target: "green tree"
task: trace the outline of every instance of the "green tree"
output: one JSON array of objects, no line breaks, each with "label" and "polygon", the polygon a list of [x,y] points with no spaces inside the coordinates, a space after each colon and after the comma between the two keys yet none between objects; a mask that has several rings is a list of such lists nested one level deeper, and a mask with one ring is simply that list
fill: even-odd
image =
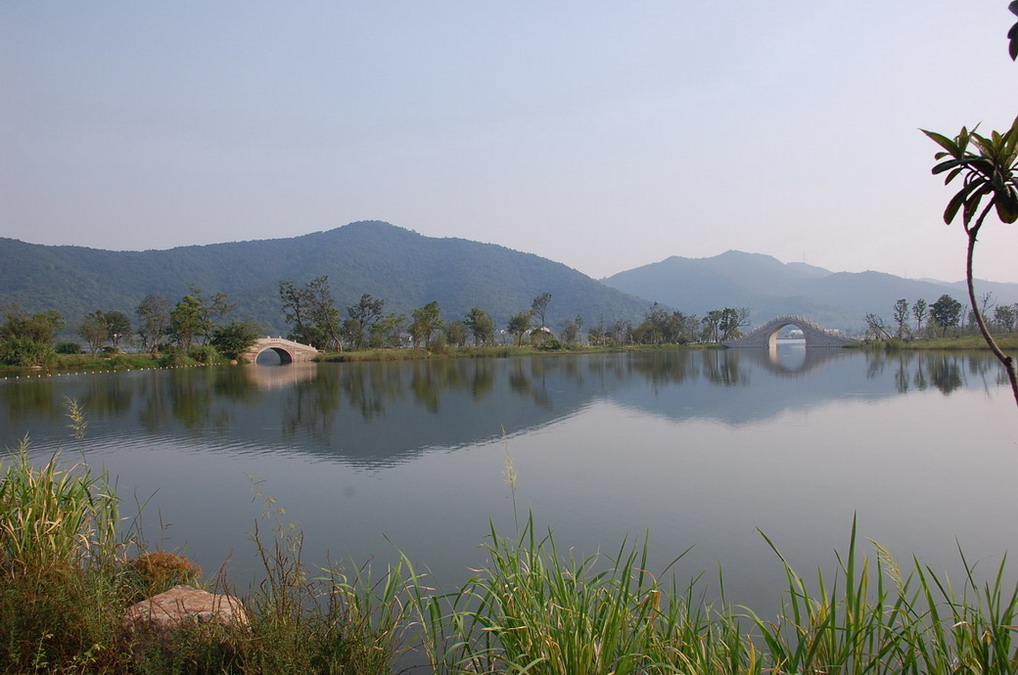
[{"label": "green tree", "polygon": [[352,318],[342,320],[340,333],[343,343],[349,348],[359,348],[363,346],[364,342],[364,332],[359,320]]},{"label": "green tree", "polygon": [[335,304],[332,297],[327,275],[314,279],[309,285],[312,302],[310,316],[313,326],[314,345],[321,349],[328,351],[342,351],[340,314]]},{"label": "green tree", "polygon": [[445,334],[448,344],[459,347],[465,346],[467,338],[467,329],[466,324],[462,321],[454,321],[447,324],[445,328]]},{"label": "green tree", "polygon": [[924,299],[919,299],[912,305],[911,309],[912,315],[916,322],[916,327],[915,331],[918,336],[921,332],[923,322],[927,316],[928,304]]},{"label": "green tree", "polygon": [[203,308],[200,301],[192,295],[185,295],[169,314],[169,333],[180,347],[186,350],[192,346],[197,338],[205,333],[206,326],[203,317]]},{"label": "green tree", "polygon": [[53,345],[56,333],[64,328],[63,319],[59,312],[50,311],[28,316],[16,306],[10,306],[4,310],[5,321],[0,327],[0,363],[18,366],[46,365],[53,359],[55,352]]},{"label": "green tree", "polygon": [[121,340],[128,336],[131,332],[131,327],[130,320],[127,315],[122,312],[114,310],[106,312],[105,316],[107,324],[107,338],[112,345],[114,349],[119,350]]},{"label": "green tree", "polygon": [[313,339],[312,332],[312,325],[310,317],[312,300],[309,290],[306,286],[297,286],[293,281],[279,281],[279,294],[283,304],[281,308],[285,322],[289,325],[290,331],[287,338],[305,344],[311,344]]},{"label": "green tree", "polygon": [[701,320],[703,327],[703,341],[708,342],[715,343],[719,342],[720,332],[720,325],[724,315],[723,310],[711,310]]},{"label": "green tree", "polygon": [[945,185],[961,177],[962,186],[949,201],[943,216],[944,222],[950,224],[960,212],[964,230],[967,236],[966,277],[969,297],[979,331],[994,354],[1005,367],[1016,403],[1018,403],[1018,368],[1013,357],[1004,353],[996,343],[981,312],[974,287],[973,259],[977,238],[987,216],[993,211],[1001,222],[1011,224],[1018,219],[1018,116],[1003,134],[993,130],[988,137],[963,127],[954,139],[924,129],[925,134],[943,149],[934,155],[937,162],[931,171],[935,176],[946,172]]},{"label": "green tree", "polygon": [[91,354],[95,354],[105,343],[108,338],[108,324],[106,316],[101,310],[97,310],[83,317],[78,326],[77,334],[86,341]]},{"label": "green tree", "polygon": [[473,338],[475,346],[487,344],[493,341],[494,337],[494,321],[488,313],[476,306],[469,311],[464,320],[464,324],[471,334]]},{"label": "green tree", "polygon": [[259,338],[262,333],[262,327],[252,322],[241,322],[233,321],[225,325],[216,328],[213,335],[212,343],[221,354],[230,359],[239,359]]},{"label": "green tree", "polygon": [[508,322],[507,331],[514,336],[516,346],[521,346],[523,337],[530,328],[532,313],[528,311],[521,311],[511,316]]},{"label": "green tree", "polygon": [[0,327],[0,339],[15,338],[52,346],[56,333],[63,329],[65,325],[62,315],[54,309],[29,316],[16,306],[11,306],[4,310],[5,323]]},{"label": "green tree", "polygon": [[138,319],[138,334],[142,341],[142,346],[153,353],[157,351],[162,337],[167,333],[169,324],[170,302],[165,298],[153,295],[147,295],[135,309],[135,313]]},{"label": "green tree", "polygon": [[607,334],[610,340],[615,344],[630,344],[632,341],[632,329],[631,322],[624,320],[615,320],[607,330]]},{"label": "green tree", "polygon": [[545,292],[533,299],[532,304],[531,313],[535,316],[539,317],[540,321],[539,328],[545,328],[546,324],[545,319],[545,315],[547,307],[550,302],[552,295],[550,292]]},{"label": "green tree", "polygon": [[598,344],[605,345],[607,338],[607,333],[603,316],[598,319],[599,320],[598,324],[590,327],[588,331],[588,342],[591,344]]},{"label": "green tree", "polygon": [[889,328],[882,317],[868,312],[865,317],[865,321],[867,326],[866,333],[867,339],[886,340],[890,338],[891,334]]},{"label": "green tree", "polygon": [[896,301],[893,307],[893,313],[892,317],[896,325],[896,338],[903,339],[908,333],[908,323],[910,319],[910,308],[907,299],[902,298]]},{"label": "green tree", "polygon": [[722,310],[718,328],[720,332],[720,340],[724,341],[736,339],[742,335],[741,328],[749,325],[749,312],[748,308],[733,308],[727,307]]},{"label": "green tree", "polygon": [[566,321],[561,332],[562,338],[566,343],[571,344],[577,343],[582,332],[584,321],[582,315],[577,315],[574,319],[570,319]]},{"label": "green tree", "polygon": [[639,344],[659,344],[666,341],[666,332],[668,328],[669,318],[667,311],[655,302],[651,306],[642,322],[633,329],[633,341]]},{"label": "green tree", "polygon": [[342,348],[341,336],[342,328],[339,311],[336,307],[332,297],[327,274],[313,279],[303,286],[299,286],[290,281],[279,281],[279,289],[284,319],[291,329],[287,338],[303,344],[308,344],[327,351],[336,351]]},{"label": "green tree", "polygon": [[431,348],[434,333],[441,327],[440,310],[438,302],[434,301],[412,311],[412,321],[409,327],[409,331],[414,341],[415,346],[423,345],[426,350]]},{"label": "green tree", "polygon": [[1018,314],[1018,305],[998,305],[994,311],[994,324],[999,328],[1009,333],[1013,332]]},{"label": "green tree", "polygon": [[217,326],[217,322],[232,310],[235,306],[226,302],[227,294],[220,292],[210,296],[206,295],[202,289],[194,286],[189,286],[190,294],[198,302],[201,330],[200,334],[204,339],[206,343],[210,342]]},{"label": "green tree", "polygon": [[397,348],[402,346],[404,334],[407,328],[408,322],[407,315],[400,313],[394,313],[386,316],[372,324],[369,330],[369,342],[372,347]]},{"label": "green tree", "polygon": [[364,343],[364,332],[369,330],[373,324],[382,318],[383,313],[384,300],[373,298],[370,294],[364,293],[357,304],[347,308],[348,317],[356,323],[350,324],[351,330],[355,325],[358,330],[354,338],[357,347],[362,347]]},{"label": "green tree", "polygon": [[942,337],[946,335],[946,331],[948,327],[958,326],[961,317],[962,307],[961,303],[945,293],[936,302],[931,305],[929,310],[931,320],[941,327],[942,331]]}]

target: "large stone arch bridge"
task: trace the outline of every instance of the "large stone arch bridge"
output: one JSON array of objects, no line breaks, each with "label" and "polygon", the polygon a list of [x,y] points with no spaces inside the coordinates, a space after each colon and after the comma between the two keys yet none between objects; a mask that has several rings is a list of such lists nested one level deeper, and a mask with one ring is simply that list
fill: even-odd
[{"label": "large stone arch bridge", "polygon": [[261,353],[267,350],[271,350],[277,353],[282,364],[309,362],[320,352],[312,346],[301,344],[297,342],[279,337],[266,337],[258,340],[243,356],[248,363],[254,364]]},{"label": "large stone arch bridge", "polygon": [[762,348],[775,349],[778,334],[782,328],[791,325],[800,329],[803,333],[806,347],[839,348],[859,342],[854,339],[845,337],[836,332],[825,328],[810,319],[799,316],[781,316],[767,322],[744,336],[724,343],[725,347],[738,348]]}]

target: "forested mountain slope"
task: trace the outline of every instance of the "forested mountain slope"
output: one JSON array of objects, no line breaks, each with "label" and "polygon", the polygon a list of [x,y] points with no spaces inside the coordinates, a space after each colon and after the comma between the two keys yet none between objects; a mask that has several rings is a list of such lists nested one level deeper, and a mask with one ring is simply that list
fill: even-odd
[{"label": "forested mountain slope", "polygon": [[300,283],[328,274],[335,302],[343,313],[366,292],[385,301],[384,312],[406,312],[437,299],[445,319],[460,319],[474,305],[488,311],[502,328],[510,314],[529,309],[533,298],[547,291],[553,295],[547,311],[547,323],[553,327],[581,314],[589,325],[600,318],[639,320],[650,303],[609,287],[560,263],[500,246],[452,238],[432,238],[382,222],[368,221],[294,238],[227,243],[144,251],[110,251],[68,246],[44,246],[0,238],[0,304],[18,303],[27,312],[57,309],[72,323],[95,309],[123,311],[133,318],[136,305],[149,293],[176,301],[193,285],[209,293],[225,292],[235,305],[234,318],[255,319],[274,332],[284,330],[278,288],[281,279]]}]

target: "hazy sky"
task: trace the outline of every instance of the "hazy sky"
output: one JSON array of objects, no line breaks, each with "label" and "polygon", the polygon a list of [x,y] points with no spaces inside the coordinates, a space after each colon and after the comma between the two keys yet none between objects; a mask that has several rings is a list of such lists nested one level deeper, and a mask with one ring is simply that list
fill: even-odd
[{"label": "hazy sky", "polygon": [[[963,124],[1005,129],[1018,112],[1018,66],[1007,57],[1006,33],[1012,22],[1005,0],[854,0],[534,2],[529,1],[175,2],[2,2],[0,12],[0,235],[37,243],[132,249],[294,236],[368,219],[385,220],[427,235],[463,237],[536,253],[600,277],[675,255],[704,258],[733,248],[845,271],[873,269],[911,277],[963,279],[965,238],[960,225],[944,226],[940,215],[952,192],[929,173],[935,148],[917,129],[928,128],[954,135]],[[1018,283],[1018,225],[987,224],[976,259],[977,276]]]}]

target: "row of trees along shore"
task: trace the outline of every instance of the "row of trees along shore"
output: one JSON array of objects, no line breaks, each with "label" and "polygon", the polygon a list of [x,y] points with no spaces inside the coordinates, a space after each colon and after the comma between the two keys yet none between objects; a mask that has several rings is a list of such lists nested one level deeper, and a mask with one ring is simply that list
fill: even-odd
[{"label": "row of trees along shore", "polygon": [[[83,317],[73,329],[91,355],[100,352],[118,353],[123,346],[139,347],[143,351],[162,356],[165,363],[171,364],[185,358],[204,363],[223,358],[236,359],[257,340],[263,329],[255,322],[221,321],[234,307],[227,302],[225,293],[207,294],[198,287],[190,287],[188,292],[174,305],[164,297],[147,295],[135,309],[137,324],[132,328],[130,317],[121,311],[97,309]],[[57,336],[69,328],[60,312],[50,311],[29,315],[15,306],[3,308],[3,322],[0,326],[0,364],[15,366],[49,365],[58,354],[78,354],[83,353],[82,344],[72,341],[57,342]]]},{"label": "row of trees along shore", "polygon": [[[510,342],[521,347],[526,340],[532,345],[553,348],[557,345],[581,343],[586,320],[580,315],[563,321],[556,334],[547,324],[547,311],[552,299],[551,292],[545,292],[534,298],[529,309],[523,309],[509,316],[504,330],[499,331],[492,316],[480,307],[472,307],[462,319],[444,320],[438,301],[430,302],[412,311],[410,315],[397,312],[385,313],[385,300],[365,293],[356,304],[347,307],[345,319],[332,299],[327,276],[319,276],[302,285],[289,281],[280,281],[279,286],[283,315],[289,328],[288,339],[329,351],[348,349],[418,347],[430,350],[438,346],[490,345]],[[749,311],[745,308],[727,308],[709,311],[702,319],[678,311],[669,312],[655,303],[638,326],[624,320],[606,322],[603,317],[588,328],[587,342],[596,345],[653,344],[704,342],[717,342],[738,337],[749,322]]]},{"label": "row of trees along shore", "polygon": [[[366,293],[342,314],[333,299],[327,276],[320,276],[302,284],[291,281],[279,281],[281,309],[290,339],[328,352],[414,347],[432,350],[447,346],[526,345],[549,349],[585,343],[598,346],[716,343],[739,337],[749,322],[749,309],[728,307],[707,312],[703,317],[665,309],[654,302],[639,325],[627,320],[606,321],[603,316],[590,326],[582,315],[565,320],[553,331],[546,321],[553,294],[545,292],[532,299],[531,307],[512,314],[501,331],[488,311],[475,306],[460,319],[446,320],[437,301],[430,302],[409,313],[385,312],[385,300]],[[170,360],[181,356],[208,363],[219,357],[238,359],[265,331],[256,321],[224,321],[234,307],[223,292],[211,294],[193,286],[175,304],[163,297],[148,294],[135,309],[135,325],[124,311],[95,309],[70,327],[56,310],[29,315],[14,305],[3,309],[4,322],[0,327],[0,363],[12,366],[49,365],[57,354],[116,353],[129,346]],[[70,329],[82,342],[56,340]]]},{"label": "row of trees along shore", "polygon": [[977,312],[986,318],[990,328],[1001,333],[1013,333],[1018,323],[1018,304],[999,304],[994,301],[991,293],[986,293],[979,297],[979,307],[975,310],[963,304],[946,293],[931,304],[924,299],[919,299],[910,304],[906,298],[898,299],[891,308],[891,320],[887,321],[883,316],[873,313],[866,314],[866,338],[870,340],[883,341],[894,339],[907,341],[919,338],[947,337],[950,330],[952,336],[980,334]]}]

